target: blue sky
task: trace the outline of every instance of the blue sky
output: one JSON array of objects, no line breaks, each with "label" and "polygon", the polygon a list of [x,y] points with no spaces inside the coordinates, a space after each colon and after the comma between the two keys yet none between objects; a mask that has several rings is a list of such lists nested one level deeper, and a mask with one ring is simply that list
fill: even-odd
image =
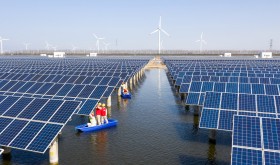
[{"label": "blue sky", "polygon": [[[24,49],[24,42],[31,43],[30,49],[43,49],[46,41],[60,49],[71,48],[73,44],[81,49],[95,49],[95,39],[91,33],[95,33],[101,37],[105,37],[107,42],[111,43],[109,49],[157,49],[158,39],[157,35],[147,35],[158,27],[159,16],[162,16],[162,28],[168,32],[171,36],[163,36],[163,49],[178,49],[199,50],[199,43],[193,42],[199,39],[201,32],[204,32],[204,38],[207,42],[203,49],[244,49],[248,50],[255,49],[268,49],[270,39],[273,39],[273,49],[280,49],[280,0],[159,0],[105,0],[101,1],[93,0],[47,0],[43,1],[35,0],[0,0],[0,36],[11,39],[3,43],[5,50],[15,50]],[[118,48],[116,45],[116,39],[118,42]]]}]

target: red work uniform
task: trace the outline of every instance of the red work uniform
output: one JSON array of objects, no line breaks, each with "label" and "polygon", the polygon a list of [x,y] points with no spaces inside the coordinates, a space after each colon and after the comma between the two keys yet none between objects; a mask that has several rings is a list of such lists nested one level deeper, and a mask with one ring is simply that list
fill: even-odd
[{"label": "red work uniform", "polygon": [[102,107],[101,114],[101,123],[103,123],[101,124],[108,123],[107,115],[107,111],[106,107]]}]

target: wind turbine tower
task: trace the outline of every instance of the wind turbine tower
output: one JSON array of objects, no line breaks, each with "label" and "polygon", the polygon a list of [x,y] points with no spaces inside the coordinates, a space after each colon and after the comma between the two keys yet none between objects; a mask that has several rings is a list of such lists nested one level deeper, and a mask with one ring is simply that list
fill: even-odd
[{"label": "wind turbine tower", "polygon": [[25,47],[25,50],[28,50],[28,45],[29,47],[30,43],[24,43]]},{"label": "wind turbine tower", "polygon": [[110,43],[103,42],[103,43],[105,47],[106,52],[108,49],[108,45],[109,47]]},{"label": "wind turbine tower", "polygon": [[0,53],[3,54],[3,41],[6,41],[10,39],[8,39],[2,38],[0,35],[0,46],[1,50],[0,48]]},{"label": "wind turbine tower", "polygon": [[104,39],[106,38],[101,38],[96,35],[93,33],[93,36],[96,38],[97,42],[96,40],[96,45],[98,53],[99,53],[99,45],[100,47],[99,43],[101,43],[99,41]]},{"label": "wind turbine tower", "polygon": [[205,40],[203,38],[203,32],[202,32],[199,40],[195,41],[196,42],[200,42],[200,51],[201,53],[202,49],[203,44],[207,44]]},{"label": "wind turbine tower", "polygon": [[160,55],[161,51],[161,33],[162,31],[165,35],[170,36],[165,30],[161,28],[161,17],[160,15],[159,24],[158,28],[154,31],[150,33],[150,35],[155,33],[158,32],[158,52]]},{"label": "wind turbine tower", "polygon": [[48,50],[50,49],[51,45],[51,43],[50,45],[47,41],[45,42],[46,46],[45,48]]}]

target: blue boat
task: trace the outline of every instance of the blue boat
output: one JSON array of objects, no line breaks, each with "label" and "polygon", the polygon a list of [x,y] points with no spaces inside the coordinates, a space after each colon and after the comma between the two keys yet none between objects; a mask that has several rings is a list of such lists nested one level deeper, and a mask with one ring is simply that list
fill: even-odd
[{"label": "blue boat", "polygon": [[76,130],[82,132],[87,132],[96,131],[107,128],[112,127],[117,125],[118,121],[114,119],[108,119],[108,123],[100,125],[92,126],[93,127],[88,127],[87,124],[80,125],[75,127]]},{"label": "blue boat", "polygon": [[122,91],[121,93],[121,97],[125,99],[131,99],[131,93],[129,92],[126,94],[125,95]]}]

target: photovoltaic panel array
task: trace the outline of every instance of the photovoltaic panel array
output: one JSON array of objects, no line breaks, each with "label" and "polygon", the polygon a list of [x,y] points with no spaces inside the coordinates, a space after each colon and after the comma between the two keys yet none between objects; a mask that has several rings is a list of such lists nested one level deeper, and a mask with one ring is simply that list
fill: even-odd
[{"label": "photovoltaic panel array", "polygon": [[0,96],[0,145],[3,146],[25,150],[42,153],[44,153],[50,145],[50,144],[61,130],[73,114],[75,110],[79,109],[80,101],[72,101],[54,100],[35,98],[20,97],[8,96]]},{"label": "photovoltaic panel array", "polygon": [[186,100],[186,104],[189,105],[203,105],[204,101],[205,92],[219,92],[238,93],[251,94],[272,95],[280,95],[280,93],[279,89],[280,89],[279,85],[265,84],[248,84],[240,83],[242,84],[236,83],[228,83],[208,82],[192,82],[189,84],[182,84],[181,88],[180,89],[181,92],[184,91],[183,93],[188,93]]},{"label": "photovoltaic panel array", "polygon": [[200,123],[199,127],[201,128],[216,129],[230,131],[232,130],[232,123],[234,115],[242,115],[263,117],[280,118],[280,96],[257,95],[245,94],[224,93],[210,92],[206,92],[204,106],[201,113]]},{"label": "photovoltaic panel array", "polygon": [[234,116],[234,120],[232,146],[232,151],[231,164],[234,165],[257,164],[264,165],[262,164],[276,165],[280,165],[280,119],[268,118],[259,117],[241,116]]}]

